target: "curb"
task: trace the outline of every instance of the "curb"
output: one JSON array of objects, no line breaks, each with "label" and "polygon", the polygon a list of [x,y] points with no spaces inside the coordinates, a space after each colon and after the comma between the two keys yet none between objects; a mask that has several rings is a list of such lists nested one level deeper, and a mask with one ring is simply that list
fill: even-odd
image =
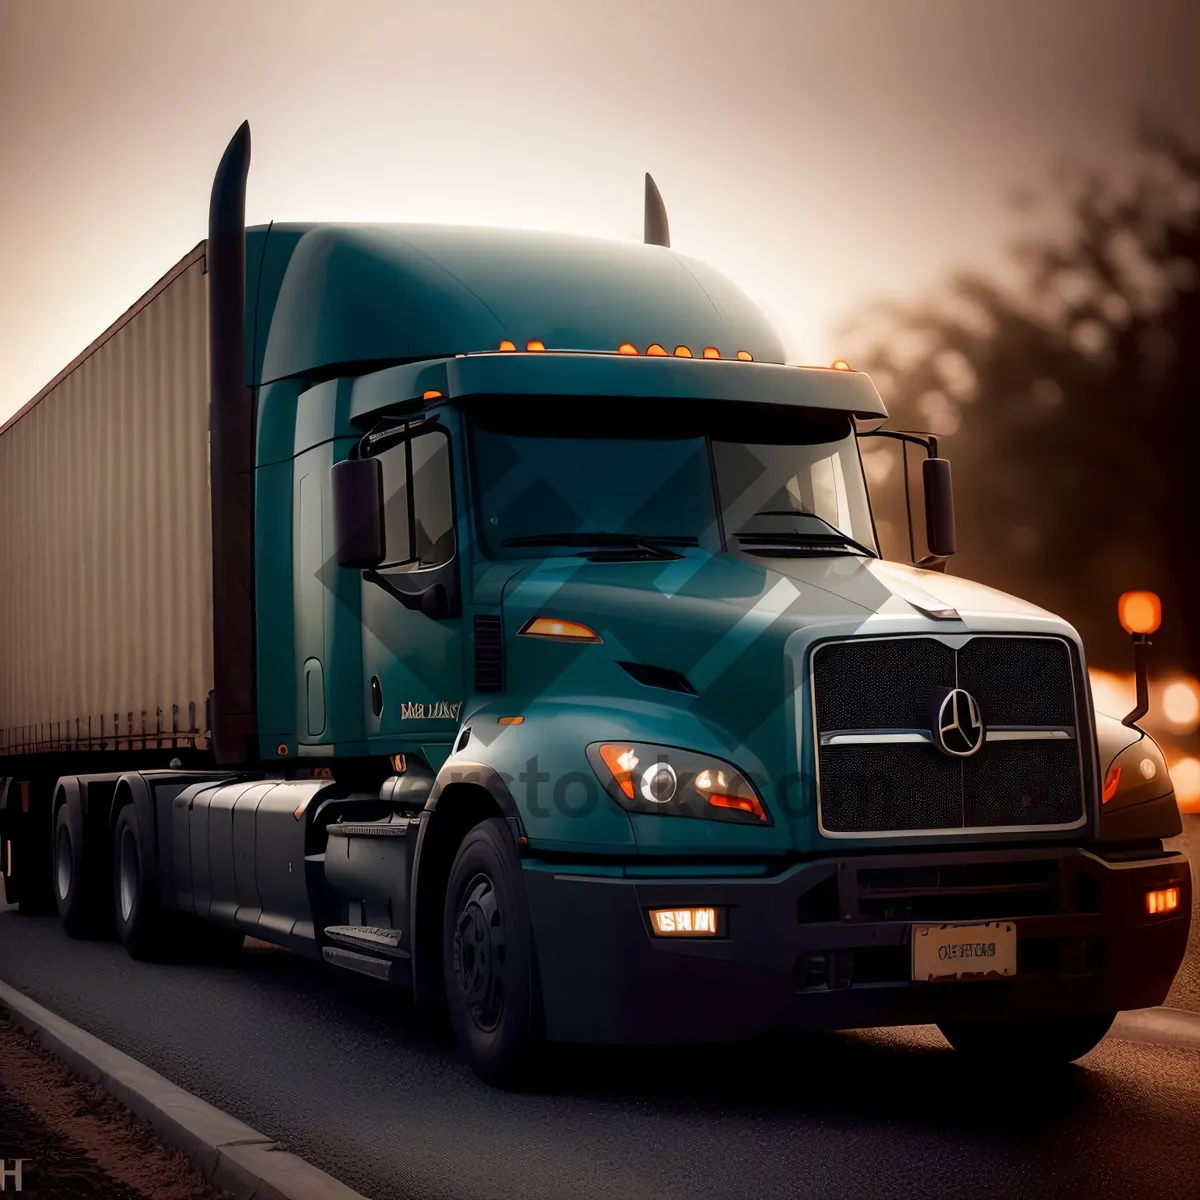
[{"label": "curb", "polygon": [[1169,1007],[1147,1008],[1119,1013],[1108,1036],[1118,1039],[1149,1043],[1167,1047],[1200,1050],[1200,1013]]},{"label": "curb", "polygon": [[183,1152],[190,1161],[214,1186],[241,1200],[366,1200],[362,1196],[255,1130],[176,1085],[130,1057],[70,1023],[0,981],[0,1008],[17,1026],[86,1081],[99,1084],[139,1118],[147,1121],[164,1141]]}]

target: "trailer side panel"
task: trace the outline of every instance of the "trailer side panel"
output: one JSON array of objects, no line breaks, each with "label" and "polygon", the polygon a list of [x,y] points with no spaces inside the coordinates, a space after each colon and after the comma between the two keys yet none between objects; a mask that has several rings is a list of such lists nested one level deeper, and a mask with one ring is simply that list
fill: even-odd
[{"label": "trailer side panel", "polygon": [[212,685],[211,529],[208,462],[207,290],[202,247],[198,247],[0,432],[0,754],[204,744],[206,698]]}]

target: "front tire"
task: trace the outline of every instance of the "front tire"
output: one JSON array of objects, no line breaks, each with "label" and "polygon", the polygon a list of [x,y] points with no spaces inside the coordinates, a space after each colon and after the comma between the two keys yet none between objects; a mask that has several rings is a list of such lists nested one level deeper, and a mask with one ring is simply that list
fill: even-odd
[{"label": "front tire", "polygon": [[443,925],[443,964],[445,988],[451,1021],[461,1050],[474,1072],[485,1082],[510,1086],[527,1078],[534,1067],[542,1041],[540,1002],[533,939],[519,861],[506,822],[492,817],[473,827],[460,845],[451,868],[445,901]]},{"label": "front tire", "polygon": [[993,1064],[1009,1071],[1060,1066],[1077,1060],[1095,1048],[1108,1032],[1116,1016],[1115,1012],[1078,1014],[983,1024],[939,1022],[939,1029],[958,1053]]}]

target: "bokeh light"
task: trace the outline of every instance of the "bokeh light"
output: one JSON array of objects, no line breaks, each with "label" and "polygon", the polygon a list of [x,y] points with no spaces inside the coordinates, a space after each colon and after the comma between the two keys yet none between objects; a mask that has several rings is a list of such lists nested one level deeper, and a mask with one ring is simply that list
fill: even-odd
[{"label": "bokeh light", "polygon": [[1189,756],[1177,760],[1168,766],[1180,811],[1200,813],[1200,759]]},{"label": "bokeh light", "polygon": [[1135,699],[1135,688],[1132,674],[1119,674],[1091,668],[1089,672],[1094,707],[1097,711],[1106,715],[1119,718],[1132,709]]},{"label": "bokeh light", "polygon": [[1165,687],[1162,694],[1162,706],[1163,716],[1175,731],[1181,733],[1190,733],[1195,731],[1200,723],[1200,687],[1195,679],[1188,677],[1172,680]]}]

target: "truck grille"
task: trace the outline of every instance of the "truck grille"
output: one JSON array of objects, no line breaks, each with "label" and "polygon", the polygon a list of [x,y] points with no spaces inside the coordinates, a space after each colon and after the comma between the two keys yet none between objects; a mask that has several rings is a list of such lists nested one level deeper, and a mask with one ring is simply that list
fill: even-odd
[{"label": "truck grille", "polygon": [[[1083,770],[1078,737],[1073,663],[1067,642],[1055,637],[976,636],[955,647],[929,637],[874,638],[823,644],[814,651],[812,663],[818,773],[818,807],[822,832],[835,837],[914,831],[947,832],[969,829],[1074,827],[1083,821]],[[939,749],[930,713],[937,695],[957,686],[975,699],[987,734],[978,752],[955,758]]]}]

